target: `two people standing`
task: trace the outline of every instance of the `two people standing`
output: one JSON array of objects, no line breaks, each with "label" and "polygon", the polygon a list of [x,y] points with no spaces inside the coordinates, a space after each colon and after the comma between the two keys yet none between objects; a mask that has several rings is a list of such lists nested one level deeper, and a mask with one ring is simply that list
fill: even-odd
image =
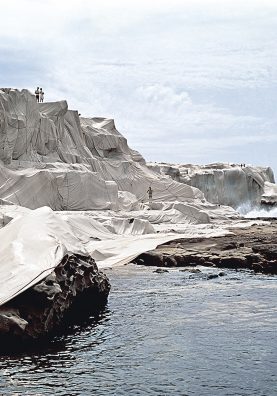
[{"label": "two people standing", "polygon": [[44,99],[44,93],[42,89],[42,88],[37,87],[36,91],[35,89],[35,94],[37,102],[39,102],[43,103]]}]

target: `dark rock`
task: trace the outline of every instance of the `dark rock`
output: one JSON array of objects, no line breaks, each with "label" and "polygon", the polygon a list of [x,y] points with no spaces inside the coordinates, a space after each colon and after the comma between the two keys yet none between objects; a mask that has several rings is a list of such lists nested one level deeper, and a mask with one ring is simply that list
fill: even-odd
[{"label": "dark rock", "polygon": [[164,266],[169,267],[176,267],[177,265],[177,259],[176,261],[175,256],[165,256],[163,263],[164,263]]},{"label": "dark rock", "polygon": [[189,270],[191,271],[189,272],[194,273],[201,273],[201,270],[197,268],[193,268]]},{"label": "dark rock", "polygon": [[141,264],[143,261],[143,265],[150,266],[163,266],[164,264],[163,255],[153,251],[149,252],[144,253],[134,260],[134,262]]},{"label": "dark rock", "polygon": [[165,273],[170,272],[166,269],[162,268],[159,268],[153,271],[155,273]]},{"label": "dark rock", "polygon": [[184,256],[181,254],[176,254],[175,253],[174,258],[176,261],[178,267],[183,266],[184,264]]},{"label": "dark rock", "polygon": [[257,245],[252,248],[252,249],[254,253],[258,253],[264,256],[267,260],[277,259],[277,244],[266,245],[266,247],[263,243],[263,245]]},{"label": "dark rock", "polygon": [[256,263],[260,262],[262,258],[260,254],[254,253],[248,253],[250,254],[246,254],[245,257],[247,260],[249,264]]},{"label": "dark rock", "polygon": [[66,321],[74,321],[75,317],[87,316],[98,311],[105,305],[110,289],[110,285],[108,279],[105,274],[99,272],[95,262],[92,258],[79,255],[67,255],[51,274],[39,283],[16,297],[7,303],[0,307],[0,345],[11,344],[19,340],[26,343],[30,341],[39,339],[53,335],[55,331]]},{"label": "dark rock", "polygon": [[221,249],[224,250],[229,250],[236,249],[237,247],[237,243],[235,242],[230,242],[232,243],[228,243],[221,246]]},{"label": "dark rock", "polygon": [[252,265],[252,270],[253,268],[254,272],[260,272],[260,273],[264,272],[264,267],[259,263],[255,263]]},{"label": "dark rock", "polygon": [[180,272],[184,272],[197,273],[201,273],[201,270],[197,268],[183,268],[185,269],[180,269]]},{"label": "dark rock", "polygon": [[207,277],[208,280],[217,278],[220,276],[217,274],[209,274]]},{"label": "dark rock", "polygon": [[212,263],[214,262],[209,261],[205,261],[204,266],[211,267],[216,267],[216,264]]},{"label": "dark rock", "polygon": [[222,257],[220,260],[219,267],[232,268],[247,268],[247,261],[245,257],[241,256],[232,256],[230,257]]},{"label": "dark rock", "polygon": [[270,219],[270,223],[254,225],[248,228],[240,228],[236,229],[232,228],[232,235],[210,238],[190,238],[176,240],[160,246],[154,251],[148,252],[138,258],[136,262],[138,264],[162,266],[171,266],[186,267],[201,265],[208,267],[229,268],[237,270],[240,269],[248,269],[267,274],[277,274],[277,240],[276,236],[277,226],[277,219]]}]

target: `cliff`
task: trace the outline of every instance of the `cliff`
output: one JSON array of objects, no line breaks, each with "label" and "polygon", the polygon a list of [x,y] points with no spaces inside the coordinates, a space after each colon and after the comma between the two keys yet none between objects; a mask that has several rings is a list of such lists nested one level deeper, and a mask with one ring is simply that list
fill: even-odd
[{"label": "cliff", "polygon": [[231,206],[236,209],[244,204],[249,204],[249,206],[256,206],[262,203],[271,202],[272,204],[277,202],[276,195],[272,194],[274,183],[274,177],[273,172],[270,167],[262,167],[240,164],[226,164],[218,163],[207,165],[191,165],[187,164],[181,165],[161,163],[149,163],[147,167],[160,175],[166,175],[178,182],[195,187],[202,191],[206,199],[212,203]]},{"label": "cliff", "polygon": [[27,90],[6,89],[0,89],[0,196],[4,201],[34,209],[43,206],[48,206],[55,210],[82,210],[119,209],[127,205],[133,206],[132,198],[126,192],[133,194],[139,202],[147,201],[147,190],[150,184],[155,192],[154,197],[155,201],[175,201],[177,196],[179,200],[189,202],[204,198],[203,194],[196,188],[176,182],[167,178],[159,177],[145,166],[145,162],[139,153],[129,148],[126,140],[117,130],[113,120],[102,118],[80,118],[77,111],[69,110],[66,101],[47,103],[37,103],[35,97]]}]

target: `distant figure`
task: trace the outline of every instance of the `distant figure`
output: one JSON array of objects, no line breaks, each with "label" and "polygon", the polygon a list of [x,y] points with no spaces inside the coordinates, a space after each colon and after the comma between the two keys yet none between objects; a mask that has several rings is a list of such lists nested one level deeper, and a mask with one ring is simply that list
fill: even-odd
[{"label": "distant figure", "polygon": [[40,88],[39,95],[39,100],[42,104],[44,100],[44,91],[43,93],[42,88]]},{"label": "distant figure", "polygon": [[40,93],[39,88],[38,86],[36,90],[35,89],[35,94],[37,102],[39,102],[40,97]]},{"label": "distant figure", "polygon": [[149,188],[147,191],[149,199],[149,207],[152,203],[153,191],[150,185]]}]

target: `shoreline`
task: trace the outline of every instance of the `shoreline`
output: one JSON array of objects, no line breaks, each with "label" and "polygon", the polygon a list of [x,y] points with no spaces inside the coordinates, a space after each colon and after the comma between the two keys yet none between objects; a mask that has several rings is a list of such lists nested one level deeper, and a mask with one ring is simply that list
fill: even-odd
[{"label": "shoreline", "polygon": [[159,246],[155,249],[144,253],[132,261],[139,265],[163,267],[185,267],[201,265],[208,267],[239,269],[247,269],[251,270],[255,273],[272,274],[277,274],[277,219],[271,219],[270,223],[252,225],[248,228],[230,228],[231,234],[223,236],[203,238],[178,239]]}]

